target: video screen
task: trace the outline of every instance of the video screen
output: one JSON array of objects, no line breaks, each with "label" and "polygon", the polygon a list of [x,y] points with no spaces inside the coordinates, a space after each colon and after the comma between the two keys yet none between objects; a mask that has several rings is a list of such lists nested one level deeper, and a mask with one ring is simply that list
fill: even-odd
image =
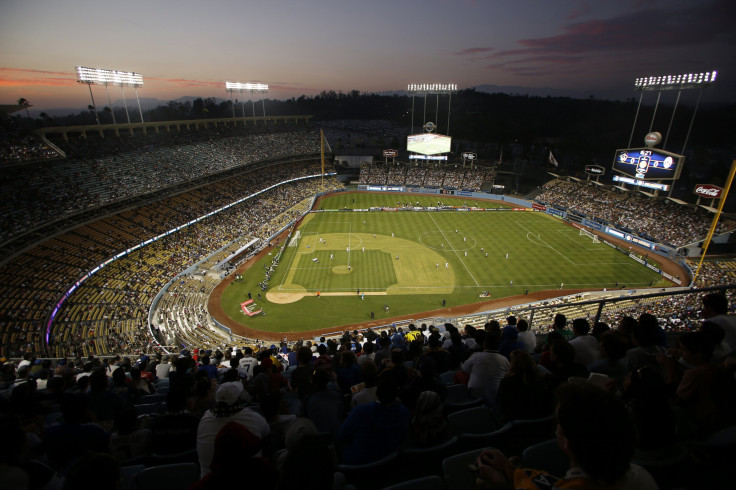
[{"label": "video screen", "polygon": [[617,150],[615,156],[613,164],[613,170],[642,180],[676,180],[680,175],[683,160],[684,156],[652,148],[637,148],[633,149],[623,149]]},{"label": "video screen", "polygon": [[426,133],[422,134],[410,135],[407,138],[407,151],[410,152],[426,155],[434,155],[444,153],[449,153],[451,150],[451,137],[432,133]]}]

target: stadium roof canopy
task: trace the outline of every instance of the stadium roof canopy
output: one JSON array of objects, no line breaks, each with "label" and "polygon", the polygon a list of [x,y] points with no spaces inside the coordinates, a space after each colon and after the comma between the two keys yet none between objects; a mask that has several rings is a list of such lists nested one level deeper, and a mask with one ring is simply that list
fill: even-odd
[{"label": "stadium roof canopy", "polygon": [[[0,114],[5,114],[9,115],[22,110],[26,108],[27,107],[22,105],[16,104],[12,104],[6,105],[0,104]],[[33,107],[30,105],[26,106],[29,107]]]}]

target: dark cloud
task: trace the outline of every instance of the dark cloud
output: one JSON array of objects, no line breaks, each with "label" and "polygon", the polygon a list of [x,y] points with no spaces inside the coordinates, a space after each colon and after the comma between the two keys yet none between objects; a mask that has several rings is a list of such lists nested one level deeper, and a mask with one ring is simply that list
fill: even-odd
[{"label": "dark cloud", "polygon": [[495,48],[467,48],[455,53],[457,55],[474,55],[486,53],[494,51]]},{"label": "dark cloud", "polygon": [[579,8],[572,11],[566,16],[566,20],[573,20],[586,14],[590,11],[590,6],[588,2],[583,2]]},{"label": "dark cloud", "polygon": [[578,53],[615,50],[665,48],[687,45],[702,44],[713,41],[734,40],[733,31],[733,21],[736,17],[736,2],[719,0],[710,4],[702,4],[688,9],[674,10],[669,8],[642,10],[625,14],[611,19],[595,20],[570,24],[561,35],[544,38],[520,40],[520,44],[534,50],[540,49],[551,52]]},{"label": "dark cloud", "polygon": [[[521,74],[520,64],[568,64],[586,61],[591,56],[643,53],[674,48],[685,48],[711,45],[719,46],[736,44],[736,37],[733,22],[736,17],[736,3],[732,0],[716,0],[677,10],[666,4],[659,8],[651,5],[640,10],[634,10],[609,19],[596,19],[580,22],[571,23],[563,28],[564,33],[549,37],[525,39],[518,41],[522,48],[499,51],[486,50],[483,59],[494,62],[488,68],[516,68],[510,70]],[[580,11],[574,11],[567,18],[575,18]]]}]

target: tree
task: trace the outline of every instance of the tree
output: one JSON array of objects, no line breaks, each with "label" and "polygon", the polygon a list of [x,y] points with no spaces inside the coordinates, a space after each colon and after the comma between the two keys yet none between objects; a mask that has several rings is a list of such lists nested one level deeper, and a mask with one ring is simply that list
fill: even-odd
[{"label": "tree", "polygon": [[23,98],[21,98],[17,100],[18,105],[19,105],[25,108],[27,115],[27,117],[30,121],[30,117],[28,109],[30,106],[30,104],[27,99]]}]

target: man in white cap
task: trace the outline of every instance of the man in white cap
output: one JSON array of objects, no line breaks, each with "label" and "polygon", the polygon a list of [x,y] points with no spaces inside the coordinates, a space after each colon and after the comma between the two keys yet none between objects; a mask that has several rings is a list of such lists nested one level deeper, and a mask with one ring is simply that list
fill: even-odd
[{"label": "man in white cap", "polygon": [[215,401],[218,407],[213,410],[207,410],[200,420],[197,432],[197,452],[199,457],[200,471],[200,478],[210,472],[210,467],[214,453],[215,439],[220,429],[230,422],[235,422],[244,426],[254,435],[264,440],[270,434],[270,427],[263,416],[245,406],[248,396],[240,381],[223,382],[218,388],[215,394]]}]

